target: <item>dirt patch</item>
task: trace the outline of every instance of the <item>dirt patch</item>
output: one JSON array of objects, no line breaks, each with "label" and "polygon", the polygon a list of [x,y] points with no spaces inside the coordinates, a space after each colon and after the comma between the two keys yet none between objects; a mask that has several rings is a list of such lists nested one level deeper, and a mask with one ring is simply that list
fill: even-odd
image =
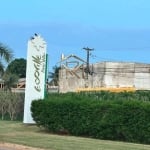
[{"label": "dirt patch", "polygon": [[0,150],[45,150],[43,149],[35,148],[21,145],[16,144],[4,143],[0,143]]}]

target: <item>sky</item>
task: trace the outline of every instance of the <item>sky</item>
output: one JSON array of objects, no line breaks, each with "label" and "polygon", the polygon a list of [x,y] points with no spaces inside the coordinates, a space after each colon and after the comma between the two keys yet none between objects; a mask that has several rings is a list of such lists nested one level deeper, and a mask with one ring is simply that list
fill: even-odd
[{"label": "sky", "polygon": [[73,54],[78,56],[85,60],[86,60],[86,51],[82,48],[85,47],[94,48],[90,56],[90,63],[94,63],[104,61],[118,61],[133,62],[150,63],[150,58],[149,60],[150,52],[150,0],[0,0],[1,4],[0,13],[0,42],[5,44],[13,50],[15,58],[27,58],[27,42],[34,33],[40,34],[45,40],[47,44],[47,51],[49,59],[47,64],[50,72],[55,65],[59,65],[60,58],[62,53],[66,56]]}]

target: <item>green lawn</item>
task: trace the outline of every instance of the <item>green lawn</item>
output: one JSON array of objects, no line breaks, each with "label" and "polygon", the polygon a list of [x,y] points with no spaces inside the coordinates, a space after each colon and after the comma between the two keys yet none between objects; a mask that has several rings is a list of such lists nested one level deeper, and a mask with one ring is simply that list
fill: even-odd
[{"label": "green lawn", "polygon": [[43,132],[40,129],[33,125],[25,125],[21,122],[4,121],[0,121],[0,142],[7,142],[25,145],[35,147],[52,150],[150,150],[150,145],[132,144],[133,143],[117,142],[109,141],[92,139],[88,138],[75,137],[71,136],[63,136],[55,135]]}]

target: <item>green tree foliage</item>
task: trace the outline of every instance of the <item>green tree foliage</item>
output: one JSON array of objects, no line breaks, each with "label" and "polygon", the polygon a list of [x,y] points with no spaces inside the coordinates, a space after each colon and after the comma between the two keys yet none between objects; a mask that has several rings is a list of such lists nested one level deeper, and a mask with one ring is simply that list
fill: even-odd
[{"label": "green tree foliage", "polygon": [[17,87],[16,86],[18,82],[19,77],[15,74],[9,73],[10,72],[5,72],[2,78],[4,81],[4,90],[7,91],[11,91],[12,86],[13,87]]},{"label": "green tree foliage", "polygon": [[6,46],[4,44],[0,43],[0,70],[1,76],[4,72],[5,65],[3,64],[8,63],[11,61],[13,57],[12,50]]},{"label": "green tree foliage", "polygon": [[11,74],[15,74],[20,78],[25,78],[26,76],[26,60],[23,58],[19,58],[21,59],[16,59],[11,62],[8,66],[6,70],[6,72],[13,73]]}]

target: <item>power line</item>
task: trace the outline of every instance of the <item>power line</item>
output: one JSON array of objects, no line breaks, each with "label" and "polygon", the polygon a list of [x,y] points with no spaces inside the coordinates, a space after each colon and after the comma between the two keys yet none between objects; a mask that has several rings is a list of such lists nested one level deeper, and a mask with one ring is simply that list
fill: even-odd
[{"label": "power line", "polygon": [[122,51],[127,50],[135,50],[133,51],[139,50],[143,50],[150,49],[150,46],[146,46],[144,47],[120,47],[116,48],[118,47],[114,48],[102,48],[102,51],[117,51],[124,50]]},{"label": "power line", "polygon": [[[113,58],[109,57],[111,56],[107,57],[100,57],[96,55],[92,55],[91,57],[92,59],[98,61],[96,60],[100,60],[104,61],[102,60],[107,61],[119,61],[123,62],[123,59],[122,61],[120,56],[118,57],[119,56],[114,54],[120,54],[120,51],[122,54],[127,51],[124,50],[126,49],[120,49],[122,48],[116,49],[118,48],[114,49],[113,48],[111,49],[103,49],[102,48],[101,53],[102,51],[106,53],[106,50],[108,54],[109,51],[113,52]],[[150,49],[150,47],[145,47],[143,48],[127,48],[126,50],[131,50],[127,53],[130,55],[129,53],[131,53],[129,52],[135,53],[134,58],[134,60],[132,57],[132,60],[130,59],[131,60],[127,59],[127,60],[124,58],[123,57],[124,60],[130,62],[128,61],[133,62],[137,62],[139,58],[139,55],[137,58],[136,55],[139,51],[140,52],[139,54],[141,58],[142,54],[142,53],[144,50],[144,49],[148,48],[146,49]],[[147,56],[149,55],[144,55],[143,53],[143,57]],[[104,55],[103,52],[102,55]],[[121,51],[122,50],[122,53]]]}]

